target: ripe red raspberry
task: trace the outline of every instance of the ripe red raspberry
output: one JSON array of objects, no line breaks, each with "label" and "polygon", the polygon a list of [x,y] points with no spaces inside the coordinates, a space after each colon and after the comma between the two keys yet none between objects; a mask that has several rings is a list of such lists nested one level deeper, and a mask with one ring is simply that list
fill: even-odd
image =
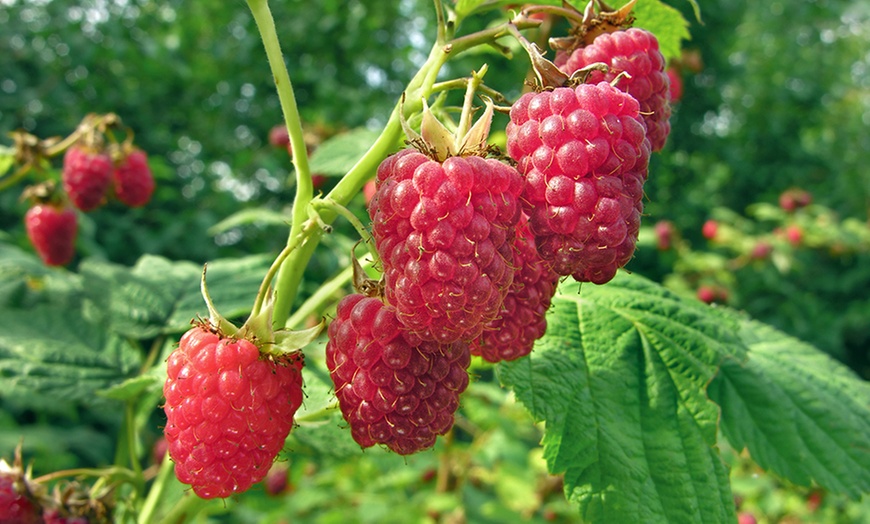
[{"label": "ripe red raspberry", "polygon": [[656,223],[654,227],[657,243],[657,249],[664,251],[670,250],[673,246],[675,236],[676,232],[674,224],[671,221],[663,220]]},{"label": "ripe red raspberry", "polygon": [[75,241],[77,234],[77,217],[74,211],[68,207],[51,204],[36,204],[25,213],[25,226],[28,237],[42,260],[46,265],[59,266],[65,265],[71,261],[75,252]]},{"label": "ripe red raspberry", "polygon": [[336,317],[329,326],[326,350],[326,361],[345,420],[349,423],[354,440],[363,448],[383,444],[402,456],[433,447],[437,436],[445,433],[452,427],[460,396],[468,384],[467,368],[470,358],[468,346],[461,342],[446,344],[423,342],[403,330],[393,307],[385,305],[380,299],[353,294],[343,298],[338,304]]},{"label": "ripe red raspberry", "polygon": [[505,299],[499,317],[487,324],[481,336],[474,340],[470,346],[471,354],[480,356],[490,362],[510,361],[529,354],[532,350],[535,341],[544,335],[547,326],[546,315],[559,280],[559,275],[552,271],[537,252],[532,234],[528,226],[527,218],[524,214],[517,228],[517,234],[514,242],[515,262],[518,268],[511,288]]},{"label": "ripe red raspberry", "polygon": [[286,125],[282,124],[274,125],[270,130],[268,140],[271,145],[277,148],[286,148],[289,153],[290,149],[288,148],[290,142],[289,135]]},{"label": "ripe red raspberry", "polygon": [[148,203],[154,190],[155,185],[153,176],[147,161],[147,156],[145,152],[139,149],[134,149],[126,155],[114,169],[113,174],[113,184],[115,195],[119,201],[131,207],[141,207]]},{"label": "ripe red raspberry", "polygon": [[626,30],[601,34],[595,38],[592,44],[575,50],[561,67],[562,71],[569,75],[578,70],[597,62],[602,62],[608,66],[609,72],[593,71],[586,81],[593,83],[604,81],[611,82],[620,74],[624,72],[630,76],[619,79],[617,84],[618,88],[633,96],[640,103],[640,111],[647,125],[647,131],[652,151],[662,150],[670,131],[670,119],[671,109],[669,104],[670,92],[669,80],[664,68],[665,62],[656,37],[648,31],[637,28],[630,28]]},{"label": "ripe red raspberry", "polygon": [[718,222],[712,219],[705,221],[702,227],[702,235],[709,240],[714,240],[717,235],[718,231]]},{"label": "ripe red raspberry", "polygon": [[42,522],[38,507],[26,496],[20,492],[16,485],[19,475],[13,473],[0,470],[0,524],[36,524]]},{"label": "ripe red raspberry", "polygon": [[674,103],[678,102],[681,100],[683,93],[683,80],[679,69],[675,67],[668,67],[666,71],[669,82],[669,100]]},{"label": "ripe red raspberry", "polygon": [[264,355],[251,341],[220,337],[203,324],[193,328],[183,335],[177,348],[169,357],[167,363],[168,378],[164,385],[166,424],[164,433],[169,444],[169,455],[175,463],[175,474],[181,482],[192,485],[194,492],[202,498],[226,497],[246,490],[265,477],[292,427],[294,414],[302,402],[302,354],[280,356]]},{"label": "ripe red raspberry", "polygon": [[571,275],[580,282],[604,283],[612,279],[618,268],[624,266],[634,253],[642,208],[642,186],[647,177],[650,152],[644,122],[640,119],[638,101],[605,82],[524,94],[511,108],[510,121],[506,129],[508,154],[518,162],[519,168],[526,178],[523,194],[523,206],[528,214],[539,254],[561,275]]},{"label": "ripe red raspberry", "polygon": [[792,212],[799,208],[805,207],[812,203],[812,195],[805,190],[798,188],[790,188],[783,192],[779,198],[779,204],[782,209],[788,212]]},{"label": "ripe red raspberry", "polygon": [[376,193],[369,205],[369,212],[373,222],[373,235],[383,263],[387,302],[396,307],[399,319],[408,331],[424,340],[445,343],[474,340],[482,332],[484,324],[495,318],[510,287],[515,271],[511,243],[520,213],[519,195],[522,189],[522,180],[516,169],[492,158],[451,156],[441,163],[413,149],[407,149],[385,159],[378,168]]},{"label": "ripe red raspberry", "polygon": [[64,158],[62,174],[63,187],[75,207],[83,211],[90,211],[102,205],[111,182],[114,168],[111,158],[107,154],[90,150],[80,146],[73,146],[66,151]]}]

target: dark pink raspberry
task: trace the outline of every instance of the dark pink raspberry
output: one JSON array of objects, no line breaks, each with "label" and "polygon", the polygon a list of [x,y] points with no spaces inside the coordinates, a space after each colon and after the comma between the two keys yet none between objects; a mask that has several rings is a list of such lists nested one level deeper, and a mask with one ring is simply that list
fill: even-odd
[{"label": "dark pink raspberry", "polygon": [[338,304],[336,317],[329,326],[326,350],[326,361],[345,420],[349,423],[354,440],[364,448],[381,443],[402,456],[433,447],[437,436],[446,433],[454,424],[454,414],[459,405],[459,396],[468,385],[467,368],[471,359],[467,344],[460,342],[445,344],[422,341],[404,331],[393,307],[385,305],[380,299],[353,294],[343,298]]},{"label": "dark pink raspberry", "polygon": [[626,73],[630,76],[621,78],[616,84],[618,88],[633,96],[640,103],[640,111],[645,121],[652,151],[662,150],[670,131],[670,82],[665,69],[665,61],[659,49],[658,41],[652,33],[638,28],[630,28],[626,30],[601,34],[595,38],[591,45],[575,49],[560,68],[569,75],[580,69],[597,62],[602,62],[608,66],[609,70],[606,74],[600,71],[593,71],[587,80],[590,84],[602,81],[611,82],[621,73]]},{"label": "dark pink raspberry", "polygon": [[175,474],[181,482],[192,485],[194,492],[202,498],[226,497],[243,492],[266,476],[292,428],[294,415],[302,401],[302,375],[303,360],[301,354],[277,356],[263,354],[252,342],[242,339],[224,338],[200,324],[183,335],[177,348],[169,357],[167,363],[167,379],[164,385],[166,424],[164,433],[169,445],[169,455],[175,463]]},{"label": "dark pink raspberry", "polygon": [[116,198],[121,202],[131,207],[141,207],[149,202],[155,187],[153,175],[147,161],[147,156],[145,152],[139,149],[134,149],[126,155],[114,169],[113,176],[113,185]]},{"label": "dark pink raspberry", "polygon": [[16,485],[21,485],[19,478],[21,474],[0,471],[0,524],[34,524],[41,523],[40,509],[28,496],[21,492]]},{"label": "dark pink raspberry", "polygon": [[522,204],[529,216],[531,229],[539,253],[559,275],[571,275],[580,282],[604,283],[612,279],[618,268],[624,266],[634,253],[642,209],[643,184],[647,177],[650,152],[645,125],[639,114],[639,106],[636,99],[605,82],[524,94],[512,107],[507,131],[507,150],[525,176]]},{"label": "dark pink raspberry", "polygon": [[71,261],[75,253],[75,241],[77,234],[77,216],[71,208],[64,206],[47,203],[33,205],[25,214],[25,228],[30,241],[43,261],[46,265],[57,266],[65,265]]},{"label": "dark pink raspberry", "polygon": [[536,340],[543,336],[547,328],[546,314],[557,286],[559,277],[544,261],[537,252],[532,234],[528,226],[527,218],[524,214],[517,228],[517,234],[514,242],[515,260],[518,268],[511,288],[505,299],[499,317],[487,324],[481,336],[470,345],[471,353],[493,363],[514,360],[530,353]]},{"label": "dark pink raspberry", "polygon": [[67,150],[64,157],[62,175],[63,187],[75,207],[83,211],[91,211],[104,203],[106,194],[111,182],[114,168],[112,161],[108,154],[87,149],[81,146],[73,146]]},{"label": "dark pink raspberry", "polygon": [[407,330],[424,340],[445,343],[472,340],[480,335],[486,323],[496,318],[513,279],[515,269],[511,244],[520,211],[519,196],[522,190],[522,180],[516,169],[494,159],[454,156],[438,162],[413,149],[407,149],[385,159],[378,168],[376,193],[369,205],[369,212],[373,222],[373,236],[383,264],[387,302],[395,307],[400,320]]}]

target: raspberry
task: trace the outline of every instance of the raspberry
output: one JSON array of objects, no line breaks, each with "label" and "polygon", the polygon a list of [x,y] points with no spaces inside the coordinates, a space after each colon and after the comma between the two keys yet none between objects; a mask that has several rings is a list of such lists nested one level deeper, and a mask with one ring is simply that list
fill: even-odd
[{"label": "raspberry", "polygon": [[113,174],[113,184],[115,195],[119,201],[131,207],[140,207],[145,205],[150,199],[154,190],[154,179],[150,168],[147,162],[147,156],[143,150],[135,149],[126,155],[114,169]]},{"label": "raspberry", "polygon": [[674,224],[667,220],[663,220],[656,223],[654,227],[657,243],[657,249],[664,251],[672,249],[673,247],[676,231]]},{"label": "raspberry", "polygon": [[75,206],[82,211],[90,211],[100,206],[104,201],[106,192],[110,185],[114,168],[110,157],[106,154],[89,150],[79,146],[73,146],[66,151],[63,164],[62,177],[63,187]]},{"label": "raspberry", "polygon": [[539,257],[527,221],[527,217],[523,215],[517,229],[517,235],[514,242],[516,264],[518,268],[511,288],[504,301],[500,316],[486,325],[482,335],[470,345],[471,353],[493,363],[514,360],[530,353],[536,340],[544,335],[547,326],[546,314],[560,277]]},{"label": "raspberry", "polygon": [[71,208],[50,204],[36,204],[25,213],[25,227],[30,241],[45,264],[55,266],[61,266],[70,262],[74,256],[77,231],[77,216]]},{"label": "raspberry", "polygon": [[718,231],[718,222],[712,219],[709,219],[703,224],[702,229],[702,235],[709,240],[713,240],[716,238]]},{"label": "raspberry", "polygon": [[244,491],[265,477],[291,429],[294,415],[302,401],[302,358],[300,354],[280,356],[264,355],[249,340],[224,338],[200,324],[183,335],[177,348],[169,357],[167,363],[168,378],[164,385],[166,423],[165,432],[177,477],[181,482],[192,485],[194,492],[202,498],[226,497]]},{"label": "raspberry", "polygon": [[36,524],[42,522],[39,512],[39,508],[26,496],[20,492],[16,487],[16,481],[18,476],[10,472],[0,471],[0,524]]},{"label": "raspberry", "polygon": [[487,159],[477,156],[450,156],[440,163],[413,149],[406,149],[385,159],[378,168],[376,193],[368,207],[373,223],[372,233],[383,264],[387,302],[395,306],[399,319],[406,329],[423,340],[447,343],[472,340],[480,335],[485,324],[497,316],[514,276],[514,264],[511,243],[520,212],[519,196],[522,189],[522,179],[515,169],[494,159]]},{"label": "raspberry", "polygon": [[516,161],[526,180],[523,192],[523,206],[530,218],[530,225],[539,253],[559,275],[571,275],[580,282],[604,283],[612,279],[618,268],[624,266],[634,253],[642,208],[642,187],[647,175],[650,154],[645,125],[639,115],[639,105],[635,99],[605,82],[524,94],[511,108],[507,134],[507,152]]},{"label": "raspberry", "polygon": [[620,74],[624,72],[630,76],[619,79],[617,84],[618,88],[633,96],[640,103],[640,111],[645,121],[652,151],[662,150],[670,131],[670,91],[669,80],[664,68],[665,62],[656,37],[648,31],[637,28],[630,28],[626,30],[601,34],[595,38],[592,44],[575,50],[560,68],[569,76],[576,71],[597,62],[603,62],[610,68],[606,74],[600,71],[593,71],[586,81],[593,83],[604,81],[611,82]]},{"label": "raspberry", "polygon": [[779,195],[779,204],[782,209],[788,212],[792,212],[800,208],[808,206],[812,203],[812,195],[805,190],[798,188],[789,188]]},{"label": "raspberry", "polygon": [[271,145],[277,148],[287,148],[289,152],[289,142],[290,144],[289,134],[286,126],[282,123],[274,126],[270,129],[268,139]]},{"label": "raspberry", "polygon": [[460,342],[446,344],[423,342],[403,330],[393,307],[385,305],[380,299],[353,294],[343,298],[339,303],[336,317],[329,326],[326,350],[326,361],[345,420],[349,423],[354,440],[364,448],[381,443],[402,456],[433,447],[437,436],[445,433],[452,427],[460,393],[467,387],[470,355],[467,344]]},{"label": "raspberry", "polygon": [[669,81],[669,100],[675,104],[681,100],[683,93],[683,81],[679,69],[673,67],[669,67],[665,70]]}]

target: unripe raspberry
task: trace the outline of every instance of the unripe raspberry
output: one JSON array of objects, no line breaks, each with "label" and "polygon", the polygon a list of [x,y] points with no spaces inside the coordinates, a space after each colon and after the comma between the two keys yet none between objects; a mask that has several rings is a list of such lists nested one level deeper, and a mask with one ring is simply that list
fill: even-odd
[{"label": "unripe raspberry", "polygon": [[181,482],[192,485],[194,492],[202,498],[226,497],[245,491],[265,477],[292,428],[293,418],[302,401],[302,355],[297,353],[278,356],[262,354],[254,344],[247,340],[222,337],[203,324],[189,330],[181,339],[178,348],[169,357],[167,363],[167,380],[164,386],[166,423],[165,434],[177,477]]},{"label": "unripe raspberry", "polygon": [[642,208],[643,184],[647,176],[650,151],[645,125],[640,117],[638,101],[607,83],[594,84],[583,84],[573,88],[561,88],[523,95],[512,107],[507,132],[507,150],[526,178],[523,194],[523,205],[530,218],[530,224],[539,253],[559,275],[571,275],[580,282],[604,283],[612,279],[618,268],[624,266],[634,253]]},{"label": "unripe raspberry", "polygon": [[141,207],[148,203],[154,190],[155,185],[153,176],[147,161],[147,156],[145,152],[139,149],[134,149],[125,155],[114,169],[113,176],[113,186],[116,198],[121,202],[131,207]]},{"label": "unripe raspberry", "polygon": [[537,252],[525,214],[521,219],[514,242],[514,254],[518,269],[510,290],[504,301],[499,317],[487,324],[481,336],[474,340],[470,346],[472,355],[478,355],[490,362],[510,361],[529,354],[532,350],[535,341],[544,335],[547,326],[546,315],[559,280],[559,275],[552,271]]},{"label": "unripe raspberry", "polygon": [[656,37],[648,31],[637,28],[630,28],[626,30],[601,34],[595,38],[592,44],[575,50],[567,59],[561,69],[568,75],[593,63],[602,62],[608,66],[609,72],[593,71],[587,81],[594,84],[601,81],[612,82],[619,74],[628,73],[617,82],[617,87],[631,95],[639,102],[641,114],[645,120],[652,151],[662,150],[670,131],[670,83],[664,68],[665,62]]},{"label": "unripe raspberry", "polygon": [[387,302],[395,306],[399,319],[408,331],[424,340],[446,343],[471,340],[480,335],[486,323],[496,318],[513,279],[515,271],[511,243],[520,212],[519,196],[522,189],[522,180],[517,170],[496,160],[473,156],[452,156],[440,163],[413,149],[407,149],[385,159],[379,167],[377,191],[368,208],[373,222],[372,233],[383,264]]},{"label": "unripe raspberry", "polygon": [[46,265],[57,266],[65,265],[71,261],[75,253],[75,241],[77,234],[77,217],[74,211],[68,207],[46,203],[33,205],[25,214],[25,226],[28,237],[42,260]]},{"label": "unripe raspberry", "polygon": [[91,211],[104,203],[106,194],[111,182],[114,168],[110,156],[104,153],[89,150],[81,146],[72,146],[65,152],[62,174],[63,187],[75,207],[83,211]]},{"label": "unripe raspberry", "polygon": [[437,436],[445,433],[452,427],[460,396],[468,384],[467,369],[470,357],[468,346],[461,342],[446,344],[423,342],[404,331],[394,309],[376,298],[353,294],[339,301],[335,318],[329,326],[326,350],[326,361],[343,416],[350,426],[353,438],[363,448],[382,443],[398,454],[407,455],[433,446]]}]

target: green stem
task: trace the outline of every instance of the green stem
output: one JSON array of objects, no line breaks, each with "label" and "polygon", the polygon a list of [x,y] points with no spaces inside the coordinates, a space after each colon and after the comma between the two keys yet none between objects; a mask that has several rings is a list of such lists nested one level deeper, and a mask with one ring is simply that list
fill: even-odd
[{"label": "green stem", "polygon": [[366,245],[374,260],[377,266],[380,264],[380,259],[375,247],[374,239],[357,216],[355,215],[346,207],[337,203],[329,197],[325,197],[312,200],[312,206],[315,211],[324,210],[331,210],[343,217],[351,223],[356,230],[362,240]]},{"label": "green stem", "polygon": [[[337,292],[346,287],[348,283],[352,281],[353,277],[353,266],[348,266],[330,280],[322,284],[300,307],[295,310],[286,323],[287,329],[293,329],[302,326],[307,318],[311,315],[322,311],[328,303],[336,301]],[[359,262],[363,268],[371,267],[373,262],[371,257],[365,256]]]},{"label": "green stem", "polygon": [[132,469],[137,481],[135,485],[137,491],[140,496],[144,489],[144,481],[142,475],[142,467],[136,451],[136,441],[137,433],[135,419],[134,407],[132,402],[128,401],[125,405],[124,423],[126,436],[126,441],[127,451]]},{"label": "green stem", "polygon": [[203,499],[190,492],[184,494],[170,511],[159,520],[159,524],[177,524],[180,522],[186,522],[193,521],[191,517],[196,516],[203,507],[211,501]]},{"label": "green stem", "polygon": [[[306,218],[307,206],[313,195],[313,187],[301,122],[290,77],[283,59],[275,25],[267,0],[248,0],[248,4],[260,33],[274,79],[289,137],[296,177],[296,191],[292,212],[291,230],[287,242],[292,243],[296,237],[300,235]],[[286,317],[275,316],[275,325],[282,325]],[[262,302],[263,298],[258,297],[258,302]]]},{"label": "green stem", "polygon": [[149,524],[153,521],[154,513],[169,481],[174,471],[174,465],[166,453],[157,475],[145,499],[137,520],[137,524]]}]

